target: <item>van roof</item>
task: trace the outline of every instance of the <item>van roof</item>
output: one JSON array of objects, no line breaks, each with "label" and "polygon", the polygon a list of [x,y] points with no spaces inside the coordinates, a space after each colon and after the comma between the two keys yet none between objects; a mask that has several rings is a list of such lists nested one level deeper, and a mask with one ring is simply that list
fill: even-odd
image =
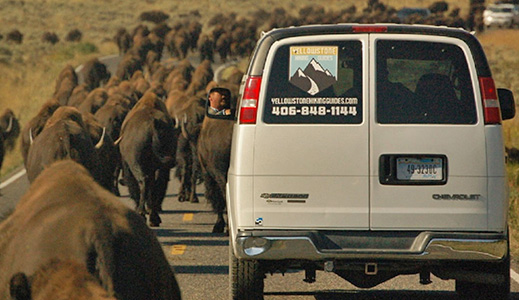
[{"label": "van roof", "polygon": [[273,29],[267,32],[264,32],[257,45],[252,58],[254,62],[250,67],[248,71],[249,75],[261,76],[268,51],[270,47],[274,42],[290,37],[321,35],[346,34],[378,33],[383,34],[412,34],[442,36],[457,38],[464,41],[470,47],[475,62],[477,71],[480,76],[492,76],[481,45],[475,36],[470,32],[462,28],[456,28],[444,26],[383,23],[366,24],[354,23],[342,23],[340,24],[323,24],[296,26]]}]

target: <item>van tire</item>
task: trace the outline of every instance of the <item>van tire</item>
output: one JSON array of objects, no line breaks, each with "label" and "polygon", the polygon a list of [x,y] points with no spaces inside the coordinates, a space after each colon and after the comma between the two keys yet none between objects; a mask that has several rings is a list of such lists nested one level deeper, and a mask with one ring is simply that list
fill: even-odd
[{"label": "van tire", "polygon": [[263,300],[264,280],[265,274],[262,270],[260,262],[256,260],[241,260],[236,258],[232,251],[232,247],[230,247],[230,282],[231,300]]},{"label": "van tire", "polygon": [[510,258],[508,255],[507,258],[502,262],[496,265],[490,266],[483,264],[483,268],[488,272],[501,275],[504,277],[504,281],[499,284],[491,284],[477,283],[460,280],[456,280],[455,287],[456,291],[461,299],[488,299],[505,300],[509,299],[510,291]]}]

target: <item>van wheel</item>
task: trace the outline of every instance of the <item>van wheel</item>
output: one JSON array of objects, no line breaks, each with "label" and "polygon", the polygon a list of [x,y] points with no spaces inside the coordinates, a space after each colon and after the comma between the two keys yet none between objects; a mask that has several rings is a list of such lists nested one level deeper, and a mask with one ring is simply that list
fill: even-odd
[{"label": "van wheel", "polygon": [[230,267],[229,271],[231,298],[233,300],[263,300],[263,294],[265,273],[262,270],[260,262],[256,260],[241,260],[236,258],[232,252],[232,246],[230,250]]},{"label": "van wheel", "polygon": [[509,255],[504,261],[496,265],[489,265],[483,264],[483,270],[490,273],[503,275],[504,281],[498,284],[491,284],[477,283],[459,280],[456,280],[455,286],[457,294],[463,299],[488,299],[505,300],[509,299],[510,291],[510,259]]}]

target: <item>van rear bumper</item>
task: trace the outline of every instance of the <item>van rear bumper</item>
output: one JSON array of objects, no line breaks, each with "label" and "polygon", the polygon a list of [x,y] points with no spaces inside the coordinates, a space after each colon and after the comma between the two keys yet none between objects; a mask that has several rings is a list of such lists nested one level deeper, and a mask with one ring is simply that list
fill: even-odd
[{"label": "van rear bumper", "polygon": [[281,231],[256,230],[239,232],[236,237],[235,254],[240,259],[275,260],[295,259],[300,260],[347,260],[351,259],[384,260],[420,260],[483,261],[498,261],[504,259],[508,254],[508,242],[507,235],[503,233],[447,232],[383,232],[367,231],[363,232],[351,231]]}]

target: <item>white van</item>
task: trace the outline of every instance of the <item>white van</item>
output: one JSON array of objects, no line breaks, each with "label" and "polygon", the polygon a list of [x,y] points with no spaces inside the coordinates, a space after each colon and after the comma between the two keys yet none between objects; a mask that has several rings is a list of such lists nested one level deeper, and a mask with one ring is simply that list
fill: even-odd
[{"label": "white van", "polygon": [[378,24],[372,25],[340,24],[293,27],[269,31],[259,40],[243,82],[234,125],[230,166],[226,193],[230,232],[230,274],[232,299],[263,299],[263,282],[265,275],[290,269],[305,270],[305,282],[315,282],[317,270],[333,272],[359,287],[370,288],[400,274],[420,274],[421,283],[429,283],[431,273],[442,279],[456,279],[456,292],[469,297],[492,294],[492,299],[507,299],[510,291],[509,267],[510,263],[507,224],[508,195],[501,121],[515,116],[514,98],[509,90],[495,88],[487,61],[478,40],[468,31],[444,27]]}]

